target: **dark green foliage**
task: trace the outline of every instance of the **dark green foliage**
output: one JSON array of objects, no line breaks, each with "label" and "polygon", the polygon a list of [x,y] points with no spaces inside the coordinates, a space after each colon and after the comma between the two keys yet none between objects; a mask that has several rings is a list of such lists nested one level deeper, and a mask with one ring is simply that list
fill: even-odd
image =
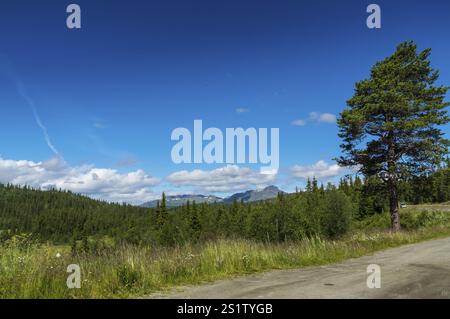
[{"label": "dark green foliage", "polygon": [[[296,240],[312,236],[337,236],[344,232],[347,221],[337,222],[351,213],[348,197],[341,191],[320,189],[314,181],[314,186],[308,191],[290,195],[280,194],[277,199],[249,204],[235,202],[230,205],[224,204],[188,203],[182,207],[167,209],[164,204],[164,196],[159,207],[152,209],[101,202],[67,192],[59,191],[43,191],[11,186],[0,186],[0,229],[9,230],[13,233],[25,232],[34,234],[42,241],[71,244],[73,254],[99,251],[124,242],[131,244],[162,245],[173,245],[188,242],[195,242],[221,238],[246,238],[272,242]],[[334,225],[338,226],[336,230],[332,229]]]},{"label": "dark green foliage", "polygon": [[[197,210],[197,206],[195,201],[193,201],[192,207],[188,210],[189,224],[190,236],[193,240],[194,241],[198,241],[200,237],[201,233],[201,226],[199,218],[199,214]],[[205,215],[205,210],[203,209],[201,213],[201,215]]]},{"label": "dark green foliage", "polygon": [[343,192],[335,190],[328,191],[328,196],[326,196],[322,219],[322,225],[323,231],[326,236],[330,238],[336,238],[344,234],[348,231],[354,210],[352,205],[349,199]]},{"label": "dark green foliage", "polygon": [[[408,230],[416,230],[425,227],[443,225],[449,221],[449,217],[448,213],[440,211],[431,211],[424,210],[420,211],[416,211],[408,212],[409,213],[404,215],[401,221],[402,228]],[[357,221],[355,221],[354,226],[356,229],[360,229],[365,231],[372,230],[377,230],[381,231],[386,229],[389,225],[389,215],[386,213],[382,214],[377,214],[369,216],[364,219]]]},{"label": "dark green foliage", "polygon": [[349,108],[343,111],[339,120],[340,136],[344,142],[341,146],[346,155],[338,160],[342,165],[361,165],[360,169],[365,174],[370,176],[382,173],[403,176],[406,172],[416,175],[426,172],[440,164],[448,151],[449,142],[437,126],[445,124],[449,121],[446,109],[449,103],[444,100],[448,87],[434,85],[439,75],[438,71],[431,68],[429,59],[431,48],[418,53],[416,44],[410,42],[406,42],[399,45],[396,52],[384,60],[375,64],[372,69],[370,78],[356,83],[355,94],[348,102]]},{"label": "dark green foliage", "polygon": [[117,278],[121,286],[122,286],[129,289],[133,287],[141,278],[141,272],[127,264],[123,264],[123,265],[118,266],[116,270],[115,271]]},{"label": "dark green foliage", "polygon": [[[400,201],[410,204],[438,203],[450,201],[450,168],[448,161],[432,174],[417,176],[413,176],[404,179],[399,182],[399,197]],[[341,178],[339,185],[339,190],[343,191],[351,200],[354,206],[357,207],[355,217],[360,220],[375,214],[381,214],[389,210],[389,205],[388,194],[383,182],[380,178],[373,176],[362,180],[357,177],[354,181],[351,177]]]},{"label": "dark green foliage", "polygon": [[445,99],[448,87],[435,85],[440,73],[432,68],[429,58],[431,50],[429,49],[419,52],[414,42],[404,42],[398,46],[396,52],[382,61],[375,64],[371,70],[370,78],[356,83],[354,96],[347,101],[348,108],[342,112],[338,122],[340,131],[339,135],[343,141],[341,147],[344,154],[337,161],[343,166],[357,166],[365,176],[376,176],[382,179],[388,192],[392,228],[397,231],[400,227],[398,202],[399,198],[399,182],[412,176],[421,176],[435,170],[442,162],[448,151],[449,142],[438,127],[449,122],[446,109],[449,104]]},{"label": "dark green foliage", "polygon": [[402,220],[402,226],[406,229],[412,230],[421,228],[422,227],[433,226],[442,224],[450,219],[447,213],[443,212],[427,211],[425,210],[420,212],[407,214]]},{"label": "dark green foliage", "polygon": [[414,177],[400,183],[401,200],[404,201],[416,204],[439,202],[445,202],[450,201],[450,169],[447,162],[447,168],[443,167],[443,168],[431,174]]},{"label": "dark green foliage", "polygon": [[[342,179],[337,187],[330,184],[324,187],[315,180],[308,181],[306,191],[298,191],[293,194],[279,194],[276,199],[246,204],[236,201],[231,204],[203,204],[189,203],[181,207],[168,209],[164,204],[164,197],[155,209],[108,203],[94,200],[67,192],[53,190],[43,191],[0,184],[0,241],[22,233],[32,233],[35,238],[41,241],[70,244],[73,254],[98,253],[124,243],[137,245],[168,246],[192,242],[202,242],[219,238],[243,238],[266,242],[278,242],[299,240],[316,236],[334,238],[341,236],[348,230],[352,217],[362,220],[373,215],[382,215],[388,205],[386,195],[379,186],[382,182],[374,177],[361,179],[348,177]],[[446,166],[434,173],[426,176],[412,178],[401,183],[401,199],[409,203],[436,202],[450,199],[450,169]],[[409,221],[405,221],[405,225],[409,228]]]},{"label": "dark green foliage", "polygon": [[357,217],[362,218],[375,214],[381,214],[389,210],[389,206],[388,197],[386,189],[381,179],[372,176],[365,179],[364,183],[361,188],[361,193],[360,197],[358,215]]},{"label": "dark green foliage", "polygon": [[75,240],[80,242],[86,238],[110,236],[119,242],[124,241],[136,243],[143,240],[150,243],[155,237],[156,230],[154,218],[150,210],[129,205],[113,204],[94,200],[68,192],[52,190],[48,191],[34,190],[28,187],[22,188],[10,185],[0,185],[0,229],[8,229],[16,233],[23,232],[32,233],[43,241],[48,240],[55,243],[68,243]]}]

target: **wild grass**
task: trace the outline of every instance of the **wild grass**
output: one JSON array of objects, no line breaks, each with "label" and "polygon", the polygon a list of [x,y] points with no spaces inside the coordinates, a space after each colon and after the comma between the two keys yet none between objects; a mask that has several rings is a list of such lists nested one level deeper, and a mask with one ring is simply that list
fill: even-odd
[{"label": "wild grass", "polygon": [[[219,240],[201,244],[159,249],[133,246],[122,246],[96,253],[72,255],[68,246],[54,246],[32,243],[28,236],[17,236],[0,245],[0,298],[137,298],[175,287],[234,277],[240,275],[276,269],[285,269],[327,264],[365,255],[384,249],[434,238],[450,236],[450,222],[440,220],[439,225],[432,222],[417,229],[397,233],[375,230],[355,230],[343,238],[335,241],[312,238],[297,242],[273,244],[255,242],[244,240]],[[66,271],[69,264],[78,264],[81,268],[81,289],[68,289],[66,283],[68,275]]]}]

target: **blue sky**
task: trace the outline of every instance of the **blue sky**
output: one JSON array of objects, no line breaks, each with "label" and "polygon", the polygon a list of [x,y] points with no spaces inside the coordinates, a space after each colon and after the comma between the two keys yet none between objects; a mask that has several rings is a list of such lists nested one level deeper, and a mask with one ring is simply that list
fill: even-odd
[{"label": "blue sky", "polygon": [[[181,1],[124,1],[76,0],[82,11],[82,29],[70,30],[65,26],[67,1],[42,1],[2,0],[0,7],[0,181],[30,184],[43,187],[54,186],[70,189],[108,200],[138,202],[158,196],[163,190],[175,193],[195,192],[223,194],[274,183],[287,190],[304,185],[304,177],[313,174],[320,176],[323,181],[332,180],[345,173],[336,167],[332,159],[340,154],[337,130],[332,115],[338,115],[346,106],[345,101],[352,96],[355,81],[367,78],[371,65],[392,53],[401,41],[415,40],[420,49],[432,47],[432,65],[441,71],[440,83],[450,84],[450,44],[448,40],[450,5],[449,1],[363,1],[359,0],[337,1]],[[256,166],[231,167],[201,164],[173,164],[170,155],[174,143],[170,139],[171,131],[178,127],[193,128],[194,119],[202,119],[204,127],[232,127],[280,128],[280,171],[272,178],[258,174]],[[366,7],[371,3],[378,3],[382,10],[382,29],[368,30]],[[450,126],[443,129],[448,135]],[[46,140],[44,128],[51,143]]]}]

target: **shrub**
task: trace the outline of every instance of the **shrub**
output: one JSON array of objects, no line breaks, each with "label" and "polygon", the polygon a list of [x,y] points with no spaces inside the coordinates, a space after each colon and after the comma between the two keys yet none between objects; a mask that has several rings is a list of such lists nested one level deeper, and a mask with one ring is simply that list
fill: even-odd
[{"label": "shrub", "polygon": [[422,227],[440,225],[450,220],[449,214],[444,212],[438,211],[430,211],[424,210],[419,212],[409,212],[402,215],[400,220],[401,224],[404,229],[417,229]]},{"label": "shrub", "polygon": [[348,197],[341,191],[334,190],[327,193],[325,197],[325,201],[324,210],[321,220],[322,228],[324,235],[330,238],[336,238],[341,236],[348,231],[353,214],[353,207]]},{"label": "shrub", "polygon": [[116,275],[120,285],[127,289],[131,288],[140,280],[141,276],[140,272],[139,271],[135,269],[133,265],[124,264],[119,266],[118,266],[116,270]]}]

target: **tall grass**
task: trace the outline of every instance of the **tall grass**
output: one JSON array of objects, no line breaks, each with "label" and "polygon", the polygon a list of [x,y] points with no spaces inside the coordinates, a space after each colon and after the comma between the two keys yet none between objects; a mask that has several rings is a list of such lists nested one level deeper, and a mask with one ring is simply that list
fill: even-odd
[{"label": "tall grass", "polygon": [[[433,238],[450,236],[450,224],[424,227],[418,230],[396,233],[373,231],[368,234],[360,231],[355,232],[338,241],[323,240],[319,238],[306,239],[300,242],[277,244],[267,244],[241,240],[221,240],[195,245],[185,245],[180,247],[155,249],[146,247],[124,246],[94,254],[80,254],[72,257],[69,247],[61,246],[41,245],[29,242],[28,238],[17,236],[0,246],[0,298],[114,298],[141,297],[151,293],[182,285],[194,284],[246,274],[274,269],[284,269],[326,264],[364,255],[383,249]],[[66,269],[69,264],[78,264],[81,268],[81,289],[68,289],[66,285],[67,274]]]}]

